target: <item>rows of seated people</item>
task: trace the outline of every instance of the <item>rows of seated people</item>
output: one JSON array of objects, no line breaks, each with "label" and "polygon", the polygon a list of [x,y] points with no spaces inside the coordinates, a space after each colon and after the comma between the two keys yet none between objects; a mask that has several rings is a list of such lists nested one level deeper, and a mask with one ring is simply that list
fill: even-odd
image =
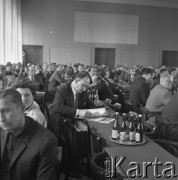
[{"label": "rows of seated people", "polygon": [[[37,92],[44,92],[47,94],[46,101],[53,104],[51,113],[66,118],[73,118],[77,117],[84,118],[90,117],[90,114],[85,109],[91,106],[85,102],[88,102],[87,90],[98,90],[98,95],[100,100],[105,101],[108,99],[112,101],[113,105],[120,105],[117,110],[120,112],[126,112],[125,105],[125,100],[119,88],[126,84],[129,85],[129,99],[133,108],[132,110],[138,113],[142,113],[142,108],[144,107],[151,111],[155,111],[162,112],[163,116],[170,120],[172,122],[178,122],[177,118],[178,114],[177,108],[178,102],[178,94],[177,90],[178,84],[178,74],[176,68],[169,68],[165,66],[155,67],[150,66],[146,67],[139,65],[135,65],[131,67],[120,65],[113,69],[105,65],[91,65],[85,66],[81,63],[77,63],[73,65],[70,62],[66,64],[46,63],[42,66],[29,63],[23,67],[21,63],[13,64],[9,62],[5,66],[0,64],[0,89],[2,93],[4,89],[16,89],[21,95],[25,110],[25,115],[31,118],[46,128],[48,121],[41,110],[39,104],[35,102],[35,97]],[[155,124],[154,119],[149,119],[149,124]],[[59,140],[60,132],[54,133]],[[178,140],[178,134],[175,134],[175,140]],[[62,121],[57,124],[62,127]],[[74,166],[75,168],[78,162],[77,160]],[[112,106],[115,108],[118,106]]]}]

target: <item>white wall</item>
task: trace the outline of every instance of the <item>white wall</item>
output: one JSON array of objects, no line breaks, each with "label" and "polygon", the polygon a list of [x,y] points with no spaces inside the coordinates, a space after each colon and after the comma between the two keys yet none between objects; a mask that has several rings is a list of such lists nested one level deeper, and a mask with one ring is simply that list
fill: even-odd
[{"label": "white wall", "polygon": [[[128,65],[138,64],[147,65],[154,65],[156,66],[162,62],[162,50],[178,50],[178,23],[177,19],[178,15],[178,10],[173,8],[165,8],[131,5],[125,5],[110,3],[82,2],[76,2],[72,0],[22,0],[23,34],[23,44],[40,45],[44,46],[43,56],[44,61],[49,61],[49,59],[54,62],[63,63],[70,61],[75,62],[82,62],[85,64],[94,64],[94,48],[97,47],[116,48],[116,53],[115,64],[120,64],[120,63]],[[139,16],[138,43],[137,45],[112,44],[80,43],[74,42],[74,11],[88,12],[107,13],[116,14],[137,15]]]}]

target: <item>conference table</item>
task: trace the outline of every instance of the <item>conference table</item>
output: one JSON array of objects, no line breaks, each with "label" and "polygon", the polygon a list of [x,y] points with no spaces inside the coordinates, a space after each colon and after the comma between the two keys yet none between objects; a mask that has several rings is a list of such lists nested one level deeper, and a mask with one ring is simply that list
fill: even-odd
[{"label": "conference table", "polygon": [[[150,139],[148,137],[144,136],[146,143],[139,145],[124,145],[116,143],[110,140],[111,133],[113,124],[115,122],[113,122],[109,124],[105,124],[97,122],[89,122],[89,127],[95,126],[97,127],[97,131],[100,135],[106,139],[106,145],[105,150],[111,158],[112,160],[112,168],[113,168],[121,174],[126,180],[133,179],[144,179],[148,180],[163,179],[167,179],[164,174],[168,175],[166,176],[171,175],[170,179],[177,180],[178,176],[176,177],[172,177],[174,174],[178,174],[178,158],[175,157],[160,146]],[[116,112],[114,112],[110,109],[109,108],[109,113],[113,114]],[[160,175],[160,178],[155,177]],[[120,122],[122,118],[120,117]]]}]

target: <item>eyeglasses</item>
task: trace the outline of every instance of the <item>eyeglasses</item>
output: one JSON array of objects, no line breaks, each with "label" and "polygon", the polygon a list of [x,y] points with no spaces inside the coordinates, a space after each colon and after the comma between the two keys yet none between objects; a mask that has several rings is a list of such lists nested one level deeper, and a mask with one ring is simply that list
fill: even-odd
[{"label": "eyeglasses", "polygon": [[90,85],[85,83],[81,81],[80,80],[81,84],[81,85],[83,89],[87,89],[89,86]]}]

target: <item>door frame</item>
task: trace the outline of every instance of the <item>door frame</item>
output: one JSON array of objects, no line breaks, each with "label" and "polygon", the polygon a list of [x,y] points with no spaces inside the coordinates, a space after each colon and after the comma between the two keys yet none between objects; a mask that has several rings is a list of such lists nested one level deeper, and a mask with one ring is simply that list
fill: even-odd
[{"label": "door frame", "polygon": [[116,52],[117,50],[115,46],[113,47],[107,47],[95,46],[93,49],[93,64],[95,64],[95,59],[96,51],[97,47],[99,49],[113,49],[114,51],[114,60],[113,69],[115,67],[116,61]]},{"label": "door frame", "polygon": [[30,44],[22,44],[22,52],[23,50],[23,46],[33,46],[42,47],[42,55],[40,65],[44,64],[43,63],[43,53],[44,45],[40,45]]}]

